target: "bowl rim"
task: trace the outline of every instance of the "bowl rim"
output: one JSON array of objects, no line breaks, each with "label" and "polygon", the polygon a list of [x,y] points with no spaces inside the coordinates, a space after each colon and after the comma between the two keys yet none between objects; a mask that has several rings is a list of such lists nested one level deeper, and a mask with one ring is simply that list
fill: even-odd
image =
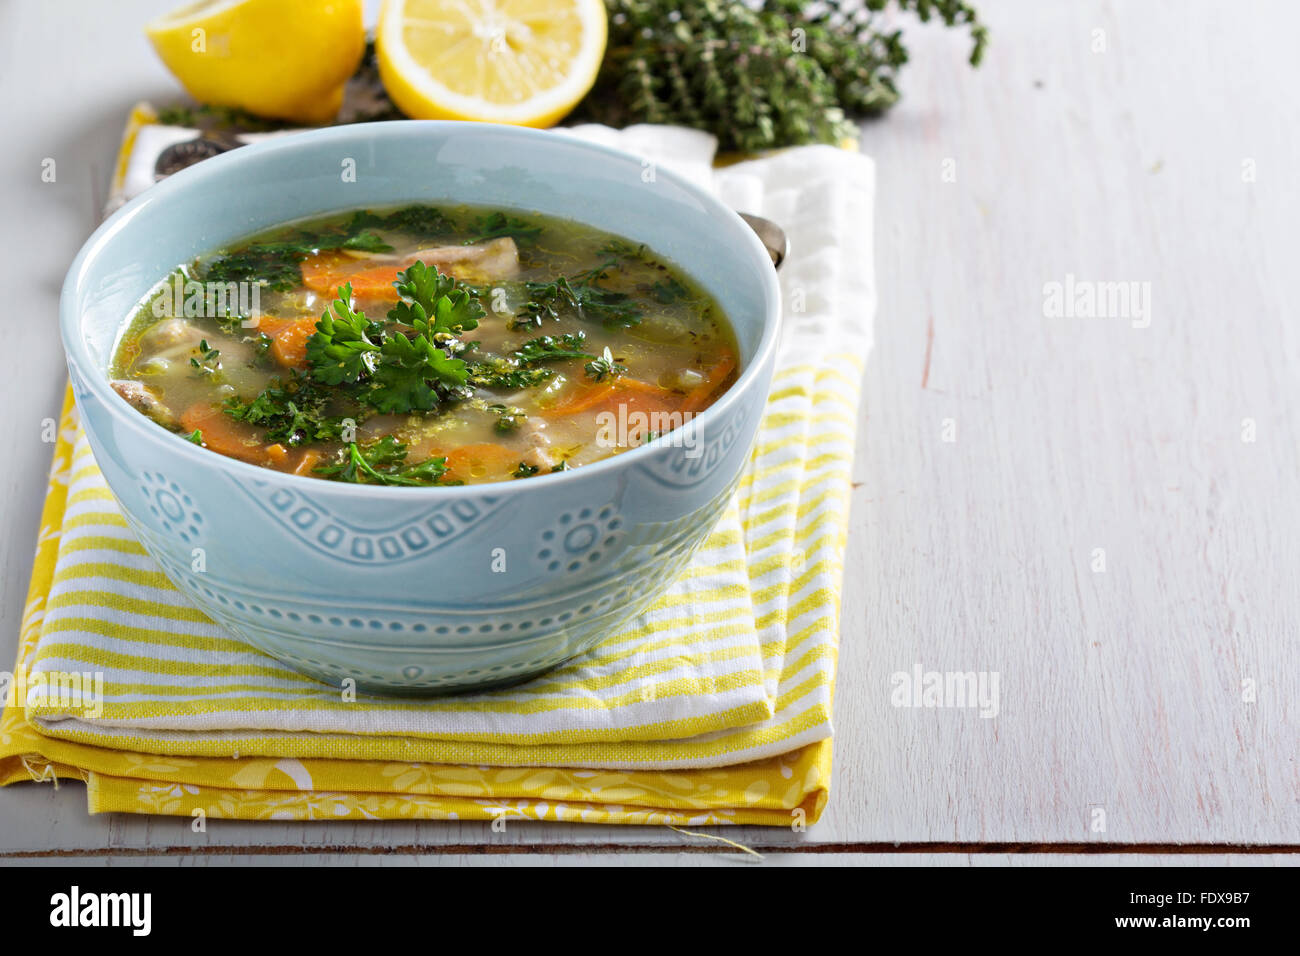
[{"label": "bowl rim", "polygon": [[[580,467],[558,472],[540,473],[525,480],[456,485],[405,486],[336,482],[269,469],[234,459],[194,445],[181,435],[159,427],[144,416],[132,411],[110,386],[108,377],[98,368],[81,333],[81,313],[76,307],[77,293],[93,260],[135,216],[152,203],[163,202],[178,191],[198,189],[229,167],[249,162],[248,157],[309,148],[313,144],[392,136],[396,139],[446,130],[461,136],[485,132],[541,143],[563,140],[563,144],[607,157],[611,161],[643,160],[635,153],[568,135],[563,128],[547,130],[498,124],[442,120],[397,120],[343,125],[298,131],[248,144],[202,161],[149,187],[108,216],[81,246],[66,274],[60,293],[59,322],[65,358],[83,369],[82,381],[113,417],[147,437],[170,445],[175,453],[252,480],[287,481],[289,487],[305,491],[326,484],[332,493],[386,497],[412,501],[520,494],[540,481],[555,489],[560,483],[592,479],[618,468],[632,467],[665,446],[663,437]],[[735,383],[712,405],[692,418],[697,430],[717,422],[755,385],[761,370],[773,360],[782,322],[780,286],[767,249],[738,213],[713,194],[671,169],[657,168],[656,173],[696,199],[734,229],[752,257],[767,266],[760,269],[766,306],[761,335],[751,360],[742,367]]]}]

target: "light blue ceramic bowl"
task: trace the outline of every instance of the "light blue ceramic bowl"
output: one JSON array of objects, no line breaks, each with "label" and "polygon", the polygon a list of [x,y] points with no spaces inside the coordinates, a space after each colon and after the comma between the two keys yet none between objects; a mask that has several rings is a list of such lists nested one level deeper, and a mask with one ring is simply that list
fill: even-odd
[{"label": "light blue ceramic bowl", "polygon": [[[556,133],[476,124],[408,121],[339,127],[291,135],[236,150],[181,172],[120,209],[94,233],[72,264],[61,298],[61,326],[75,397],[97,461],[132,528],[172,581],[211,617],[258,648],[321,680],[391,693],[428,694],[514,682],[538,674],[588,649],[659,595],[697,548],[725,506],[750,451],[771,381],[779,312],[777,283],[767,252],[740,218],[701,189],[640,159]],[[742,354],[740,380],[695,422],[694,448],[664,440],[573,471],[496,484],[428,489],[351,485],[277,473],[216,455],[160,428],[131,408],[109,388],[106,371],[122,323],[150,287],[177,264],[288,220],[361,207],[452,200],[572,218],[641,242],[680,265],[716,297],[733,324]]]}]

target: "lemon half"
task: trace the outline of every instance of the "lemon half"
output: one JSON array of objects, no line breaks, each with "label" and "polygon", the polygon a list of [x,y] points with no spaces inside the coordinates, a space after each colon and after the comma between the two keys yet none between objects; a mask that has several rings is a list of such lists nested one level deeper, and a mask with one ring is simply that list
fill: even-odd
[{"label": "lemon half", "polygon": [[326,123],[334,117],[341,105],[345,84],[358,67],[365,47],[362,0],[207,0],[181,8],[146,25],[145,31],[161,59],[195,100],[202,103],[242,108],[262,116],[309,124]]},{"label": "lemon half", "polygon": [[390,98],[406,114],[415,118],[476,120],[539,127],[551,125],[572,110],[594,84],[605,49],[607,28],[604,0],[384,0],[376,38],[379,73]]}]

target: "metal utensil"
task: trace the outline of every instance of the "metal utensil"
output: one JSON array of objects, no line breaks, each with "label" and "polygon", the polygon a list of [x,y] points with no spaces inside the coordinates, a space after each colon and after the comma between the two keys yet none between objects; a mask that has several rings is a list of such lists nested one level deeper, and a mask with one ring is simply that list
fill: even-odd
[{"label": "metal utensil", "polygon": [[756,233],[766,248],[775,268],[779,269],[782,263],[789,253],[789,241],[783,229],[774,222],[760,216],[741,212],[740,216]]}]

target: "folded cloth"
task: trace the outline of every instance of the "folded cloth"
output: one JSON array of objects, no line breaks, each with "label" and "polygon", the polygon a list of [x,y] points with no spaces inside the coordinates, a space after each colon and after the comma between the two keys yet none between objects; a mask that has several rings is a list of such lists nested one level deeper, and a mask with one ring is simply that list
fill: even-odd
[{"label": "folded cloth", "polygon": [[[183,599],[129,534],[69,410],[58,444],[16,675],[27,689],[0,721],[0,772],[5,782],[72,770],[88,780],[92,810],[191,813],[195,808],[230,816],[495,816],[504,813],[617,822],[790,822],[791,811],[815,819],[825,801],[839,594],[858,383],[871,336],[871,170],[869,159],[828,147],[805,148],[712,171],[712,139],[691,131],[638,126],[624,131],[581,127],[564,132],[612,143],[714,186],[725,200],[783,223],[795,249],[782,274],[788,317],[777,378],[755,452],[734,502],[682,578],[653,607],[581,659],[522,687],[426,702],[363,697],[355,703],[234,640]],[[56,692],[57,675],[102,674],[103,686],[82,696]],[[118,168],[122,183],[136,158]]]}]

